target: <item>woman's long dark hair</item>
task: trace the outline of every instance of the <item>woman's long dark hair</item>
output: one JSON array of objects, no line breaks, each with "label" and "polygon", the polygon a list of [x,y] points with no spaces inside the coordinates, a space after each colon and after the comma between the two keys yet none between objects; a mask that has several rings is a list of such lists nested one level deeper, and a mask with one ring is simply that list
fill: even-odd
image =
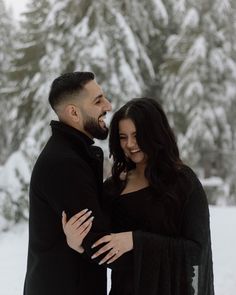
[{"label": "woman's long dark hair", "polygon": [[126,158],[120,145],[119,128],[119,122],[123,119],[128,118],[132,120],[136,128],[136,136],[138,145],[140,148],[148,157],[145,175],[149,182],[150,186],[159,192],[167,194],[171,198],[176,199],[174,188],[179,173],[183,164],[180,158],[175,136],[169,124],[166,116],[160,104],[156,100],[149,98],[134,98],[119,109],[113,116],[110,126],[110,133],[109,142],[110,154],[113,158],[112,174],[112,178],[115,183],[120,183],[120,174],[124,171],[128,171],[134,168],[135,164],[130,161]]}]

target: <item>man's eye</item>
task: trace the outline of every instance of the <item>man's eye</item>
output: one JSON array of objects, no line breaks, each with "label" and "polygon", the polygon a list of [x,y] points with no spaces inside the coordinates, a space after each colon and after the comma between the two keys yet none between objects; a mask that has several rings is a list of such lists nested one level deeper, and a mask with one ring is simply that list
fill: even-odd
[{"label": "man's eye", "polygon": [[100,99],[99,99],[95,101],[95,104],[100,104],[101,100],[100,102]]}]

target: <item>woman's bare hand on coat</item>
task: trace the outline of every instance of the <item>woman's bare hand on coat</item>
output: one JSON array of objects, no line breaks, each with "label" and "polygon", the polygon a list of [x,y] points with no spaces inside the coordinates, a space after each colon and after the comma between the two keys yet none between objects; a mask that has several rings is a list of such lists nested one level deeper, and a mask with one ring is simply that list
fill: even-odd
[{"label": "woman's bare hand on coat", "polygon": [[92,212],[87,209],[85,209],[76,214],[67,221],[67,217],[65,212],[63,210],[62,217],[62,222],[63,230],[66,236],[67,243],[69,247],[80,253],[84,253],[84,250],[82,246],[81,247],[83,240],[90,230],[92,226],[92,222],[94,218],[95,217],[90,217],[90,216]]},{"label": "woman's bare hand on coat", "polygon": [[109,251],[106,255],[99,263],[100,264],[106,263],[108,264],[113,262],[125,253],[132,250],[133,248],[133,237],[132,232],[121,232],[123,233],[118,233],[107,235],[96,241],[92,247],[93,248],[94,248],[101,244],[106,243],[106,245],[104,246],[95,253],[91,258],[93,259],[108,251]]}]

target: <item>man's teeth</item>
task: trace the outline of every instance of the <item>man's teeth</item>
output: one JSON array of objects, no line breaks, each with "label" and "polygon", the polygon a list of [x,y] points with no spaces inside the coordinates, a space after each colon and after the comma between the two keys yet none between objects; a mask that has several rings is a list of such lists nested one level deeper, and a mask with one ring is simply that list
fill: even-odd
[{"label": "man's teeth", "polygon": [[105,124],[105,121],[101,118],[100,117],[99,122]]},{"label": "man's teeth", "polygon": [[105,117],[100,117],[99,120],[101,122],[105,122],[106,117],[105,119]]},{"label": "man's teeth", "polygon": [[98,121],[101,126],[101,127],[106,128],[106,126],[107,126],[105,121],[103,120],[105,119],[103,116],[101,119],[100,117]]}]

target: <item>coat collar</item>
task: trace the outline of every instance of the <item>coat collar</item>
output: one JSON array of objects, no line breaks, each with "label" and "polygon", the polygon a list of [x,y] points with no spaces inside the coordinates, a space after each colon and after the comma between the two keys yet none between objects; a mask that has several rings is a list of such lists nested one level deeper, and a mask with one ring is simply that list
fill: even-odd
[{"label": "coat collar", "polygon": [[103,152],[101,148],[92,144],[95,142],[83,133],[72,127],[62,122],[58,121],[51,121],[50,125],[51,125],[53,136],[62,137],[64,141],[68,142],[68,144],[72,144],[83,159],[88,163],[95,174],[98,182],[98,189],[100,193],[102,191],[103,175]]},{"label": "coat collar", "polygon": [[80,131],[60,121],[56,121],[52,120],[50,124],[51,126],[53,135],[58,135],[58,134],[66,138],[72,143],[76,146],[80,148],[78,149],[83,153],[84,157],[86,155],[90,158],[94,160],[94,158],[102,163],[103,161],[103,152],[101,148],[97,146],[94,146],[94,141],[86,135]]},{"label": "coat collar", "polygon": [[82,141],[85,145],[90,146],[95,143],[94,142],[94,141],[86,135],[80,131],[60,121],[56,121],[52,120],[50,124],[52,129],[52,132],[53,134],[58,132],[63,134],[72,139],[79,140],[80,142]]}]

